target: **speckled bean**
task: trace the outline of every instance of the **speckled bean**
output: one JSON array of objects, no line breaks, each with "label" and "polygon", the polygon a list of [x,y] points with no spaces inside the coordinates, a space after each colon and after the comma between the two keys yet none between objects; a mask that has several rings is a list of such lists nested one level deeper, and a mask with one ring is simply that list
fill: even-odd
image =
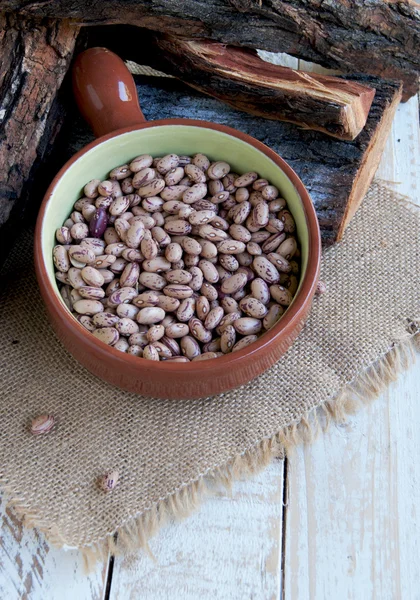
[{"label": "speckled bean", "polygon": [[102,287],[104,284],[104,278],[102,274],[95,268],[91,266],[85,266],[81,271],[81,276],[85,283],[89,286]]},{"label": "speckled bean", "polygon": [[[199,183],[204,183],[206,182],[206,178],[205,174],[202,169],[197,166],[193,164],[189,164],[184,167],[185,174],[189,177],[188,178],[196,184]],[[186,201],[184,197],[184,201],[188,203],[187,200]]]},{"label": "speckled bean", "polygon": [[143,350],[143,358],[147,360],[158,361],[159,361],[159,355],[158,351],[155,346],[149,344],[149,345],[145,346]]},{"label": "speckled bean", "polygon": [[265,200],[269,201],[273,201],[274,200],[278,197],[279,193],[278,189],[275,186],[271,185],[267,185],[262,188],[261,192]]},{"label": "speckled bean", "polygon": [[189,297],[194,293],[191,287],[187,285],[175,284],[166,285],[163,289],[163,293],[168,296],[181,300]]},{"label": "speckled bean", "polygon": [[235,329],[239,334],[247,336],[247,335],[259,333],[262,327],[262,324],[260,319],[249,317],[242,317],[236,320],[233,325]]},{"label": "speckled bean", "polygon": [[[147,332],[141,331],[140,332],[133,334],[129,335],[128,342],[130,346],[135,345],[139,346],[143,349],[147,344],[148,346],[149,341],[147,337]],[[143,325],[139,325],[140,329]]]},{"label": "speckled bean", "polygon": [[281,306],[277,304],[273,304],[268,310],[267,314],[263,319],[263,326],[265,330],[271,329],[277,322],[280,318],[284,312],[284,310]]},{"label": "speckled bean", "polygon": [[184,356],[186,356],[190,361],[201,354],[201,350],[199,345],[197,341],[191,336],[187,335],[181,338],[180,345],[181,349]]},{"label": "speckled bean", "polygon": [[[151,344],[157,351],[161,359],[162,358],[169,358],[173,355],[171,351],[166,344],[162,343],[159,339],[158,341],[154,342]],[[165,339],[170,339],[165,336],[164,335]]]},{"label": "speckled bean", "polygon": [[247,282],[247,278],[246,274],[242,273],[235,273],[230,277],[224,280],[221,286],[221,291],[226,294],[234,294],[240,290],[245,286]]},{"label": "speckled bean", "polygon": [[171,355],[175,356],[179,356],[181,353],[180,345],[178,343],[175,338],[170,338],[165,335],[165,336],[162,337],[160,341],[162,345],[166,346],[166,348],[170,351]]},{"label": "speckled bean", "polygon": [[186,186],[180,184],[176,185],[168,186],[163,189],[160,194],[161,198],[166,202],[171,201],[181,201],[185,192],[190,189]]},{"label": "speckled bean", "polygon": [[222,307],[218,306],[211,309],[208,314],[204,322],[204,327],[209,330],[215,329],[220,323],[224,315],[224,311]]},{"label": "speckled bean", "polygon": [[95,315],[96,313],[103,312],[104,308],[102,304],[99,300],[93,300],[83,299],[79,300],[73,304],[73,308],[77,313],[86,315],[91,316]]},{"label": "speckled bean", "polygon": [[212,333],[205,328],[203,324],[198,318],[194,317],[189,321],[188,325],[192,336],[202,343],[206,343],[210,341],[212,337]]},{"label": "speckled bean", "polygon": [[179,162],[179,156],[176,154],[168,154],[158,160],[156,164],[156,168],[158,172],[164,175],[170,171],[170,170],[174,169],[178,166]]},{"label": "speckled bean", "polygon": [[140,271],[140,267],[139,267],[138,263],[128,263],[124,268],[121,274],[120,281],[120,285],[123,287],[133,287],[137,284]]},{"label": "speckled bean", "polygon": [[214,359],[219,357],[219,354],[216,352],[207,352],[199,355],[198,355],[192,359],[193,362],[198,361],[202,361],[207,360]]},{"label": "speckled bean", "polygon": [[225,354],[231,352],[235,344],[236,340],[236,333],[235,328],[231,325],[227,325],[221,335],[221,351]]},{"label": "speckled bean", "polygon": [[128,208],[130,203],[129,199],[125,196],[121,196],[117,198],[111,203],[111,204],[109,208],[109,212],[111,215],[118,216],[124,213]]},{"label": "speckled bean", "polygon": [[201,296],[196,300],[195,307],[195,308],[198,318],[203,321],[205,320],[207,316],[210,311],[210,306],[209,301],[205,296]]},{"label": "speckled bean", "polygon": [[236,343],[232,349],[232,353],[243,349],[247,347],[258,339],[258,335],[248,335],[244,337],[240,340],[240,341]]},{"label": "speckled bean", "polygon": [[291,266],[288,260],[280,254],[276,253],[269,253],[267,256],[268,260],[276,267],[279,272],[288,273],[291,271]]},{"label": "speckled bean", "polygon": [[123,317],[125,318],[121,318],[115,326],[119,333],[124,336],[129,336],[135,334],[139,332],[139,325],[135,321],[127,317]]},{"label": "speckled bean", "polygon": [[280,285],[271,285],[270,288],[270,292],[273,299],[279,304],[285,306],[289,306],[293,298],[289,290],[284,287]]},{"label": "speckled bean", "polygon": [[181,322],[186,322],[190,320],[194,316],[195,308],[195,300],[191,297],[183,300],[180,304],[176,312],[177,319]]},{"label": "speckled bean", "polygon": [[241,224],[245,222],[251,210],[251,205],[249,201],[244,201],[231,208],[228,216],[233,220],[235,224]]},{"label": "speckled bean", "polygon": [[53,253],[53,257],[54,263],[58,271],[65,273],[69,271],[70,267],[70,263],[69,256],[65,248],[60,245],[54,247]]},{"label": "speckled bean", "polygon": [[64,226],[59,228],[56,231],[56,237],[57,241],[61,244],[70,244],[72,240],[72,239],[69,228],[68,228]]},{"label": "speckled bean", "polygon": [[161,248],[166,247],[170,242],[171,244],[171,239],[169,235],[163,228],[159,227],[153,227],[151,230],[152,236],[153,238],[158,244]]},{"label": "speckled bean", "polygon": [[291,237],[286,239],[281,243],[277,249],[277,253],[287,259],[285,260],[289,260],[295,255],[297,248],[297,243],[295,238]]},{"label": "speckled bean", "polygon": [[226,327],[233,324],[238,318],[241,318],[241,314],[238,310],[238,312],[233,312],[225,314],[220,323],[216,329],[217,335],[221,335]]},{"label": "speckled bean", "polygon": [[252,266],[253,270],[257,273],[257,275],[265,281],[270,284],[275,283],[279,280],[279,274],[276,268],[266,257],[262,256],[256,256],[253,261]]},{"label": "speckled bean", "polygon": [[135,306],[140,308],[158,306],[159,297],[157,293],[153,291],[145,291],[134,298],[132,302]]},{"label": "speckled bean", "polygon": [[139,308],[129,303],[125,303],[123,304],[119,304],[116,308],[116,312],[119,318],[129,318],[134,320],[139,311]]},{"label": "speckled bean", "polygon": [[101,312],[94,315],[92,319],[94,326],[99,327],[112,327],[116,325],[120,319],[119,316],[108,312]]},{"label": "speckled bean", "polygon": [[266,282],[261,278],[256,278],[250,283],[251,292],[252,296],[258,300],[263,304],[267,304],[270,300],[270,291],[268,286]]},{"label": "speckled bean", "polygon": [[139,283],[152,290],[161,291],[167,284],[166,279],[157,273],[141,272],[139,276]]},{"label": "speckled bean", "polygon": [[221,161],[217,161],[210,164],[210,165],[207,169],[207,174],[210,179],[215,180],[220,179],[227,175],[230,170],[230,166],[227,162]]},{"label": "speckled bean", "polygon": [[70,294],[71,293],[71,289],[69,285],[65,285],[60,289],[60,294],[65,304],[70,311],[72,311],[72,302]]},{"label": "speckled bean", "polygon": [[177,185],[183,179],[185,175],[184,168],[180,166],[173,168],[166,173],[164,177],[166,185],[169,186]]},{"label": "speckled bean", "polygon": [[158,323],[164,319],[165,315],[165,311],[157,306],[153,306],[155,307],[150,307],[142,308],[139,312],[136,317],[137,322],[143,324],[154,324]]},{"label": "speckled bean", "polygon": [[253,297],[246,297],[239,301],[239,308],[248,316],[259,319],[263,318],[267,313],[267,307],[260,301]]},{"label": "speckled bean", "polygon": [[[106,246],[105,250],[105,254],[109,254],[114,256],[118,258],[121,257],[123,252],[127,247],[124,243],[120,242],[116,243],[113,243]],[[93,262],[96,262],[96,257],[95,259]]]},{"label": "speckled bean", "polygon": [[189,326],[185,323],[179,323],[177,322],[170,325],[165,328],[165,336],[176,339],[181,338],[189,334]]},{"label": "speckled bean", "polygon": [[177,299],[172,297],[166,296],[162,294],[158,296],[158,301],[157,306],[158,306],[166,311],[164,312],[173,312],[177,310],[180,304],[180,300]]},{"label": "speckled bean", "polygon": [[259,202],[253,209],[252,214],[252,218],[255,225],[260,227],[264,227],[268,224],[269,218],[269,209],[267,203],[263,202]]},{"label": "speckled bean", "polygon": [[200,289],[200,291],[201,295],[205,296],[209,301],[210,302],[217,300],[219,295],[218,290],[211,283],[207,282],[203,282],[203,284]]},{"label": "speckled bean", "polygon": [[198,264],[198,266],[202,272],[204,277],[208,282],[213,283],[217,283],[219,280],[219,275],[216,268],[209,260],[205,259],[201,259]]},{"label": "speckled bean", "polygon": [[198,167],[204,171],[206,171],[210,165],[210,161],[207,156],[201,153],[197,153],[192,157],[191,162],[194,165]]},{"label": "speckled bean", "polygon": [[82,286],[76,290],[72,290],[79,294],[81,298],[93,300],[100,299],[105,297],[105,291],[101,288],[96,287],[92,286]]},{"label": "speckled bean", "polygon": [[[138,357],[142,357],[143,355],[143,349],[141,346],[137,345],[133,345],[129,346],[129,344],[126,350],[127,354]],[[119,342],[114,346],[116,349],[117,345],[125,338],[120,338]]]},{"label": "speckled bean", "polygon": [[176,269],[168,271],[165,275],[166,280],[170,283],[181,284],[188,284],[192,279],[191,273],[183,269]]},{"label": "speckled bean", "polygon": [[294,220],[291,214],[288,210],[283,210],[278,213],[278,217],[284,224],[284,231],[287,233],[294,233],[296,229],[295,221]]},{"label": "speckled bean", "polygon": [[114,291],[109,297],[108,301],[108,305],[116,307],[120,304],[125,303],[131,303],[133,299],[138,295],[135,289],[131,287],[121,287]]},{"label": "speckled bean", "polygon": [[252,183],[258,179],[258,173],[254,172],[247,172],[237,178],[234,182],[234,184],[237,188],[250,186]]}]

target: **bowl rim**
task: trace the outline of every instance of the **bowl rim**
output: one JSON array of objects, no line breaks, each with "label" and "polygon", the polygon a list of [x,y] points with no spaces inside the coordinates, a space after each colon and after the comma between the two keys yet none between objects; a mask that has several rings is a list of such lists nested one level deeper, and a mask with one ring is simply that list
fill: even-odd
[{"label": "bowl rim", "polygon": [[290,165],[268,146],[249,135],[225,125],[205,121],[189,119],[161,119],[123,128],[100,137],[86,145],[69,159],[57,173],[45,193],[37,218],[34,241],[34,255],[35,269],[42,296],[48,309],[54,311],[61,320],[68,324],[89,349],[108,357],[115,356],[116,364],[120,361],[139,367],[138,357],[121,352],[99,340],[83,327],[61,303],[54,301],[56,293],[48,275],[42,251],[42,232],[46,210],[58,182],[70,166],[93,148],[111,139],[130,132],[167,125],[177,125],[216,130],[237,138],[259,150],[275,163],[287,176],[297,191],[303,205],[308,235],[308,257],[306,273],[292,305],[273,328],[266,332],[254,342],[241,350],[210,360],[181,363],[169,361],[148,361],[147,367],[159,370],[166,373],[175,372],[192,373],[210,371],[214,368],[216,359],[219,366],[232,366],[246,356],[248,357],[275,343],[276,339],[293,330],[296,323],[300,321],[301,315],[314,293],[320,269],[321,243],[319,224],[311,198],[303,183]]}]

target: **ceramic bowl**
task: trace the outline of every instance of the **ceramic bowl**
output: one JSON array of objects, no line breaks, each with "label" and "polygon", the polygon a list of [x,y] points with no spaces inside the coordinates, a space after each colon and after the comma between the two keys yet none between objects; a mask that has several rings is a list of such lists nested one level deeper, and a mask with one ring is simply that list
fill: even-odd
[{"label": "ceramic bowl", "polygon": [[[320,232],[314,208],[308,193],[296,174],[285,161],[261,142],[232,128],[208,122],[179,119],[145,122],[139,107],[135,85],[123,62],[114,54],[104,49],[94,48],[78,56],[74,69],[74,87],[79,107],[99,138],[78,152],[56,175],[45,196],[38,216],[35,238],[35,264],[38,281],[51,323],[64,346],[80,363],[96,376],[120,388],[143,395],[161,398],[188,399],[213,395],[244,384],[268,369],[286,352],[301,330],[310,309],[318,278],[320,259]],[[86,182],[94,178],[105,179],[111,169],[143,153],[160,156],[170,153],[190,155],[203,152],[213,160],[226,160],[236,172],[256,171],[279,189],[296,221],[298,239],[301,247],[302,265],[300,285],[292,303],[284,315],[274,327],[245,349],[216,359],[187,363],[155,362],[128,355],[104,344],[87,331],[69,312],[59,294],[52,257],[56,230],[68,217]]]}]

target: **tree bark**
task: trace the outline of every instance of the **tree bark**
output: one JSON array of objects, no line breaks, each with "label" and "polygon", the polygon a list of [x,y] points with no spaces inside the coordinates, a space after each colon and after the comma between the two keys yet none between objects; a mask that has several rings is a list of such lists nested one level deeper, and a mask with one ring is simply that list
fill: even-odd
[{"label": "tree bark", "polygon": [[336,0],[332,1],[312,0],[185,0],[181,3],[177,0],[105,0],[99,3],[88,3],[78,0],[3,0],[2,9],[18,11],[22,14],[41,17],[71,18],[82,24],[130,24],[170,34],[209,38],[224,43],[277,52],[286,52],[300,58],[351,73],[357,72],[374,74],[386,79],[395,79],[404,81],[404,101],[416,93],[419,86],[420,58],[420,14],[415,0]]},{"label": "tree bark", "polygon": [[260,59],[255,51],[227,46],[220,43],[151,34],[150,42],[157,51],[145,53],[145,39],[138,47],[138,60],[144,60],[151,66],[179,78],[193,87],[219,99],[236,108],[260,117],[291,122],[342,139],[352,140],[358,135],[365,125],[375,90],[354,81],[300,71],[268,63]]},{"label": "tree bark", "polygon": [[29,202],[35,175],[39,166],[50,154],[65,117],[64,107],[56,95],[71,60],[78,29],[67,21],[44,20],[40,22],[11,15],[0,15],[0,54],[1,58],[0,75],[0,163],[2,167],[0,174],[0,239],[3,248],[7,246],[24,218]]}]

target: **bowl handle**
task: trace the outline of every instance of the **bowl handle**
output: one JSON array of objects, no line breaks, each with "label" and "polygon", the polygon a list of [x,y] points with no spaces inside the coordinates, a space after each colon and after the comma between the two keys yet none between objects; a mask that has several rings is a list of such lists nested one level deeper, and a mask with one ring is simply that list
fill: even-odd
[{"label": "bowl handle", "polygon": [[136,87],[132,76],[121,58],[114,53],[105,48],[95,47],[82,52],[76,59],[72,71],[72,78],[73,90],[79,110],[97,137],[110,133],[121,128],[138,125],[145,122],[145,118],[140,108]]}]

